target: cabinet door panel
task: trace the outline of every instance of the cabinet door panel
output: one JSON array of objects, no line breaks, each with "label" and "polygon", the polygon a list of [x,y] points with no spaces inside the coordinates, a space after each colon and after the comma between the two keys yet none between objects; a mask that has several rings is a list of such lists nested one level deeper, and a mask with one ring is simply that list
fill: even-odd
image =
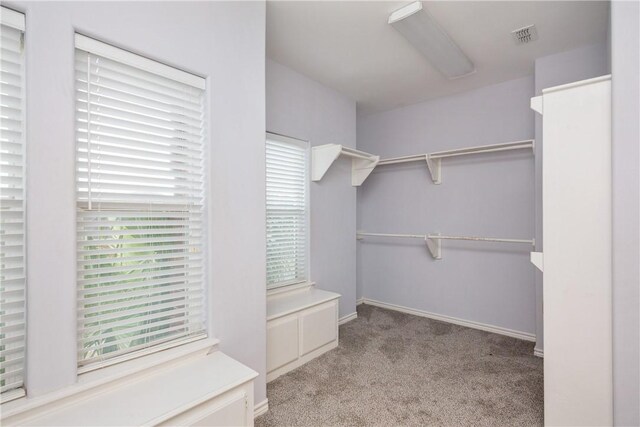
[{"label": "cabinet door panel", "polygon": [[239,395],[225,402],[212,413],[206,416],[192,424],[194,426],[205,427],[246,426],[246,396],[242,395]]},{"label": "cabinet door panel", "polygon": [[270,372],[280,367],[297,359],[298,357],[299,337],[298,320],[297,315],[290,316],[268,322],[267,331],[267,372]]},{"label": "cabinet door panel", "polygon": [[331,303],[321,306],[316,309],[301,313],[302,342],[301,351],[301,355],[303,356],[320,347],[337,339],[337,306],[335,302]]}]

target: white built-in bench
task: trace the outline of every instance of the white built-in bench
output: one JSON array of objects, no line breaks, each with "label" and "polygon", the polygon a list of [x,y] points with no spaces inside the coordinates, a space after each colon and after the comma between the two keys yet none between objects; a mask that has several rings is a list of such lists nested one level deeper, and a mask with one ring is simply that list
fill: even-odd
[{"label": "white built-in bench", "polygon": [[74,391],[51,397],[33,398],[23,403],[17,402],[7,412],[3,406],[2,425],[39,426],[219,426],[253,426],[253,381],[257,373],[219,351],[208,354],[204,351],[188,357],[181,361],[160,366],[112,381],[99,381],[89,386],[80,383],[71,387]]},{"label": "white built-in bench", "polygon": [[336,293],[317,289],[312,286],[307,288],[276,294],[269,295],[267,303],[267,381],[270,381],[285,373],[302,365],[324,353],[338,346],[338,303],[340,295]]}]

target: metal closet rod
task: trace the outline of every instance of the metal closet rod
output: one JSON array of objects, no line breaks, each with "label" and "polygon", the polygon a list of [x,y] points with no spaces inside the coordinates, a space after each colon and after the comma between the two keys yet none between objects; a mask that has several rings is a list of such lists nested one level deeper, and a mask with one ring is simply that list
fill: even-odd
[{"label": "metal closet rod", "polygon": [[401,234],[377,233],[357,232],[356,238],[361,239],[365,236],[370,236],[402,238],[418,238],[424,240],[429,251],[434,259],[438,260],[442,258],[442,253],[441,240],[455,240],[478,241],[493,242],[516,243],[525,243],[535,246],[535,239],[517,239],[501,238],[487,237],[465,236],[452,236],[436,234],[426,234],[422,235],[418,234]]},{"label": "metal closet rod", "polygon": [[455,236],[433,235],[427,235],[426,238],[436,240],[443,240],[441,239],[450,240],[458,240],[481,241],[494,242],[517,243],[524,243],[528,244],[535,245],[534,239],[520,239],[500,238],[486,237],[464,236]]},{"label": "metal closet rod", "polygon": [[534,144],[534,140],[524,140],[520,141],[510,142],[504,143],[478,146],[421,154],[383,159],[379,161],[378,165],[384,165],[417,161],[422,161],[426,159],[438,159],[457,156],[475,154],[515,150],[527,148],[533,148]]},{"label": "metal closet rod", "polygon": [[455,240],[478,241],[496,242],[515,243],[523,243],[535,245],[535,239],[519,239],[501,238],[487,237],[465,236],[453,236],[433,234],[420,235],[418,234],[400,234],[378,233],[357,232],[357,236],[370,236],[402,238],[415,238],[437,240]]}]

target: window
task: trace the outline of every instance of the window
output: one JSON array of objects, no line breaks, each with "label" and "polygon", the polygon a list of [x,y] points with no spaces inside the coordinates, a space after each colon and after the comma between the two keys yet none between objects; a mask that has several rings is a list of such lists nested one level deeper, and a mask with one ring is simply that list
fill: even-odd
[{"label": "window", "polygon": [[271,288],[308,281],[308,216],[308,144],[305,142],[272,134],[267,134],[266,147],[266,199],[267,225],[267,287]]},{"label": "window", "polygon": [[78,341],[79,366],[99,366],[153,350],[157,350],[205,336],[203,283],[204,279],[203,226],[204,194],[203,147],[204,79],[80,35],[76,35],[75,69],[76,81],[76,130]]},{"label": "window", "polygon": [[3,401],[23,396],[25,340],[25,289],[26,285],[25,264],[25,160],[24,93],[24,43],[25,15],[1,6],[0,25],[1,47],[0,76],[0,303],[0,389]]}]

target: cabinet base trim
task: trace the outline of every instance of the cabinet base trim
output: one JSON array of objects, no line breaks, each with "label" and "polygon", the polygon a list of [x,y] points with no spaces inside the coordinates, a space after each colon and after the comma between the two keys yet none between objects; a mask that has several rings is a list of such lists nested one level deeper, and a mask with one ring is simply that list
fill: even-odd
[{"label": "cabinet base trim", "polygon": [[255,418],[268,412],[269,409],[268,404],[268,399],[264,399],[263,401],[259,403],[254,406],[254,418]]},{"label": "cabinet base trim", "polygon": [[280,376],[303,365],[317,357],[337,347],[338,345],[338,339],[325,345],[305,355],[290,363],[283,366],[272,371],[267,374],[267,383],[271,382]]},{"label": "cabinet base trim", "polygon": [[339,319],[338,325],[342,325],[357,318],[357,312],[356,312],[346,315]]}]

